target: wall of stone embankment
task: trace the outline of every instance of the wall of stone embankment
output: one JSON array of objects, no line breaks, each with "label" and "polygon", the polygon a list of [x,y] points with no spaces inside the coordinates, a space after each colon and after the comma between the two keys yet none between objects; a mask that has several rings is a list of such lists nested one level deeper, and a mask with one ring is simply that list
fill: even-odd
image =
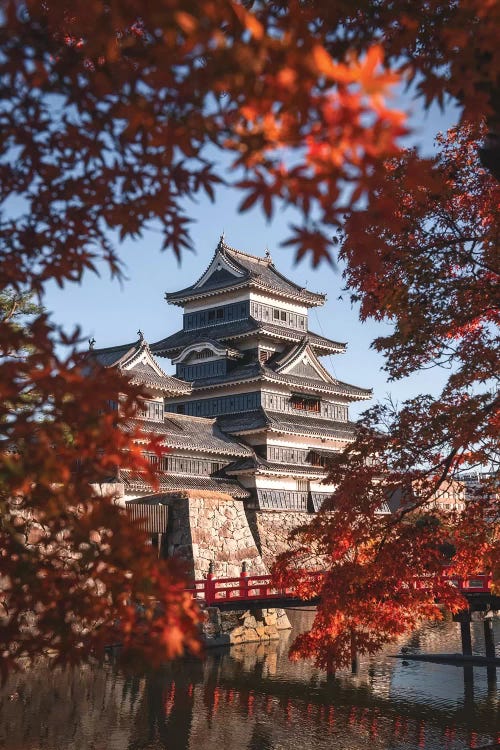
[{"label": "wall of stone embankment", "polygon": [[[178,555],[186,561],[190,574],[196,579],[206,578],[210,562],[214,563],[214,577],[236,577],[240,575],[242,563],[246,562],[248,575],[259,575],[268,573],[268,568],[263,560],[250,527],[243,503],[225,494],[189,492],[162,497],[169,508],[169,516],[167,536],[167,552],[169,556]],[[257,609],[222,612],[215,607],[208,607],[207,618],[203,626],[203,636],[208,646],[224,645],[272,640],[279,637],[279,631],[291,627],[285,611],[277,609]]]},{"label": "wall of stone embankment", "polygon": [[259,609],[228,612],[221,612],[215,607],[209,607],[207,611],[207,619],[203,627],[203,635],[207,646],[232,645],[251,642],[264,642],[278,639],[281,630],[288,630],[292,627],[284,610],[276,609]]},{"label": "wall of stone embankment", "polygon": [[291,531],[299,526],[306,525],[311,521],[312,515],[306,512],[284,511],[263,511],[247,510],[247,515],[249,526],[252,532],[255,543],[268,570],[278,555],[290,549],[289,535]]},{"label": "wall of stone embankment", "polygon": [[216,493],[199,493],[190,491],[185,494],[178,494],[167,497],[162,501],[169,505],[169,519],[167,537],[167,550],[169,556],[176,555],[186,560],[190,572],[196,580],[207,576],[210,561],[214,563],[214,573],[216,577],[239,577],[243,560],[247,563],[248,573],[256,575],[268,572],[257,547],[249,526],[242,501],[236,500],[228,495]]}]

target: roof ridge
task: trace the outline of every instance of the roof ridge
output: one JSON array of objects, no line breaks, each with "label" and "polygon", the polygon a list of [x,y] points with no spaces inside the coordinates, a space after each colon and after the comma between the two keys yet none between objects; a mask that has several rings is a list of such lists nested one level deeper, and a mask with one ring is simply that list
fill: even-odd
[{"label": "roof ridge", "polygon": [[173,412],[164,412],[164,420],[174,418],[186,419],[192,421],[196,421],[216,423],[217,419],[216,417],[204,417],[192,415]]},{"label": "roof ridge", "polygon": [[94,355],[100,353],[118,351],[124,349],[128,350],[137,345],[141,341],[139,339],[130,343],[118,345],[107,347],[94,348],[90,349],[85,353],[90,353]]},{"label": "roof ridge", "polygon": [[230,252],[250,259],[255,260],[263,264],[268,266],[272,265],[272,261],[270,258],[263,256],[257,256],[235,248],[227,244],[224,239],[221,239],[217,249],[226,250]]},{"label": "roof ridge", "polygon": [[278,369],[286,366],[289,361],[296,357],[305,350],[309,342],[309,338],[308,333],[305,333],[299,341],[297,342],[287,351],[282,352],[280,357],[276,358],[275,364]]}]

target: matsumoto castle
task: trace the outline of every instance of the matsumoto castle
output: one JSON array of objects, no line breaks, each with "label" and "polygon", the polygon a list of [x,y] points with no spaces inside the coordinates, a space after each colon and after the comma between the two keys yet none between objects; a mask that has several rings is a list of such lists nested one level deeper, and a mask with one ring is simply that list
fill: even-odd
[{"label": "matsumoto castle", "polygon": [[[109,481],[118,487],[124,502],[135,506],[137,512],[151,511],[150,528],[168,554],[181,546],[179,527],[188,523],[194,548],[193,524],[203,523],[191,516],[193,503],[200,509],[200,498],[224,498],[234,512],[246,535],[249,527],[257,547],[256,556],[266,560],[274,550],[271,537],[318,510],[333,488],[324,483],[326,461],[353,439],[353,427],[349,419],[349,403],[370,398],[372,391],[334,379],[321,362],[323,356],[345,352],[346,344],[328,339],[309,329],[308,309],[325,304],[325,295],[311,292],[284,277],[276,268],[268,252],[262,258],[229,247],[221,237],[210,264],[198,280],[183,290],[166,293],[167,302],[183,309],[182,329],[150,345],[141,335],[136,342],[103,349],[92,349],[90,353],[102,365],[128,371],[135,382],[143,383],[148,393],[141,420],[144,431],[160,435],[169,452],[163,457],[149,456],[157,466],[160,488],[154,493],[139,475],[123,470]],[[227,540],[236,565],[243,555],[250,556],[248,537],[243,548],[234,549],[230,535]],[[160,363],[162,358],[170,359],[175,368],[175,376],[166,375]],[[188,506],[181,521],[178,511],[182,498]],[[196,559],[204,544],[200,543],[192,553],[197,569]],[[152,511],[159,507],[170,509],[162,515]],[[208,558],[215,542],[207,540]]]}]

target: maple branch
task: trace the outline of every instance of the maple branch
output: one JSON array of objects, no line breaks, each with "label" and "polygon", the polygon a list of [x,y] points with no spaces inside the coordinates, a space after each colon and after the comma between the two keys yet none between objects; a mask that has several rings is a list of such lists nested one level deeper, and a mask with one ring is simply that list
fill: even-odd
[{"label": "maple branch", "polygon": [[3,317],[3,322],[6,323],[12,318],[19,306],[20,302],[20,298],[17,296],[15,296],[12,302],[11,308]]}]

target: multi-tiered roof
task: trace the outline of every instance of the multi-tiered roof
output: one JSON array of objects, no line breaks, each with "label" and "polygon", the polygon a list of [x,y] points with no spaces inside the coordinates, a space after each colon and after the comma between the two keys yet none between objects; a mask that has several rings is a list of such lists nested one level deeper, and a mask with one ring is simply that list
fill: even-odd
[{"label": "multi-tiered roof", "polygon": [[149,390],[181,396],[191,392],[191,386],[178,378],[166,374],[155,359],[147,342],[141,332],[139,332],[139,339],[134,342],[111,347],[95,349],[93,343],[88,357],[106,368],[116,368],[128,374],[131,378],[132,382],[146,386]]},{"label": "multi-tiered roof", "polygon": [[[288,302],[293,301],[307,308],[323,305],[327,295],[312,292],[285,278],[276,268],[269,254],[264,257],[254,256],[232,248],[221,238],[208,267],[199,279],[191,286],[176,292],[166,293],[165,298],[171,304],[185,307],[191,303],[204,303],[208,306],[220,304],[220,299],[246,292],[252,292]],[[216,320],[204,329],[194,329],[185,328],[151,345],[156,355],[174,358],[184,349],[203,340],[211,340],[220,344],[235,346],[256,335],[282,344],[298,343],[305,331],[274,324],[272,320],[258,320],[250,314],[244,317],[221,323]],[[309,342],[322,354],[345,352],[346,344],[332,341],[312,331],[308,331]]]},{"label": "multi-tiered roof", "polygon": [[311,292],[283,276],[275,267],[269,253],[262,257],[249,254],[230,247],[222,236],[210,264],[200,278],[191,286],[176,292],[166,293],[166,298],[169,303],[184,306],[189,300],[215,298],[218,294],[252,289],[282,297],[287,300],[297,300],[311,308],[325,303],[326,295]]}]

